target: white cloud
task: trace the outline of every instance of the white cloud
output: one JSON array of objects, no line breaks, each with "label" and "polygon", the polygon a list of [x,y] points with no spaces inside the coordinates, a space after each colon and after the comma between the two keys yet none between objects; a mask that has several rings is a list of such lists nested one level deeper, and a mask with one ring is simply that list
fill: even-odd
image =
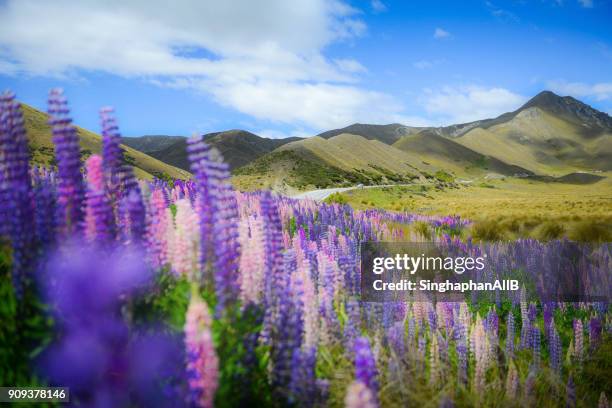
[{"label": "white cloud", "polygon": [[381,13],[387,11],[387,6],[380,0],[372,0],[371,3],[372,10],[376,13]]},{"label": "white cloud", "polygon": [[600,101],[612,98],[612,82],[605,82],[590,84],[579,82],[549,81],[547,84],[550,89],[557,93],[568,95],[575,97],[590,97]]},{"label": "white cloud", "polygon": [[449,32],[441,28],[436,28],[434,32],[433,37],[435,39],[442,39],[450,37],[451,35]]},{"label": "white cloud", "polygon": [[472,85],[459,87],[446,87],[436,90],[427,89],[421,99],[424,107],[429,114],[438,118],[438,122],[447,124],[468,122],[482,119],[495,117],[503,113],[517,109],[527,98],[503,88],[488,88]]},{"label": "white cloud", "polygon": [[587,8],[592,8],[593,6],[593,0],[578,0],[582,7]]},{"label": "white cloud", "polygon": [[31,0],[10,0],[0,5],[0,73],[11,75],[70,76],[99,71],[131,78],[140,78],[157,85],[193,90],[211,95],[218,103],[252,116],[272,122],[291,123],[295,127],[319,128],[342,126],[355,121],[391,121],[400,115],[402,107],[389,96],[357,87],[358,74],[367,71],[358,61],[350,58],[331,60],[324,55],[325,47],[335,42],[350,41],[364,34],[368,28],[359,17],[360,12],[341,0],[321,0],[205,1],[198,0],[176,2],[171,7],[163,0],[105,1],[84,0],[77,2],[62,0],[52,2]]},{"label": "white cloud", "polygon": [[356,73],[367,72],[367,70],[362,64],[357,61],[353,59],[334,59],[333,61],[340,70],[350,73]]}]

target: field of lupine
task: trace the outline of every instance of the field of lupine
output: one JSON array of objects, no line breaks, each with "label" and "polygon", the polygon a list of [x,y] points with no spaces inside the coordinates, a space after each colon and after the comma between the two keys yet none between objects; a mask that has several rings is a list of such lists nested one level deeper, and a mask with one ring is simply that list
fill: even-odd
[{"label": "field of lupine", "polygon": [[[459,237],[467,222],[454,217],[429,217],[379,210],[353,211],[350,206],[293,200],[266,192],[242,193],[232,190],[228,169],[220,156],[197,137],[189,141],[188,150],[194,177],[190,182],[137,181],[122,159],[117,124],[110,109],[101,110],[103,152],[81,164],[78,139],[62,91],[52,90],[48,100],[57,164],[55,169],[38,168],[29,164],[28,142],[20,109],[12,93],[3,93],[0,102],[0,386],[68,385],[74,406],[305,406],[387,407],[398,406],[607,406],[612,388],[612,313],[607,302],[573,303],[532,301],[523,293],[512,300],[433,302],[423,298],[405,302],[368,303],[360,301],[360,241],[439,241],[462,253],[487,253],[494,262],[490,274],[519,269],[528,276],[538,276],[551,260],[563,260],[565,243],[521,240],[505,244],[476,245]],[[589,272],[599,276],[599,284],[610,285],[612,259],[609,243],[593,249],[596,259]],[[434,236],[424,237],[423,224]]]}]

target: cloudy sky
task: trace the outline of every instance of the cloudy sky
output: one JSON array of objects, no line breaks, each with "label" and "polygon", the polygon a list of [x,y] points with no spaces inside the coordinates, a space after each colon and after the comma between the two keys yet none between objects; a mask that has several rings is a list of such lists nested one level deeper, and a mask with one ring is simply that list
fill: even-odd
[{"label": "cloudy sky", "polygon": [[98,108],[111,105],[116,108],[123,134],[130,136],[149,134],[185,135],[240,127],[272,138],[293,135],[305,136],[354,123],[403,123],[409,125],[442,125],[491,117],[516,108],[543,88],[578,98],[612,114],[612,0],[455,1],[241,0],[215,1],[194,0],[173,2],[153,0],[60,1],[0,0],[0,89],[10,88],[25,102],[44,110],[47,90],[58,86],[66,89],[77,124],[98,131]]}]

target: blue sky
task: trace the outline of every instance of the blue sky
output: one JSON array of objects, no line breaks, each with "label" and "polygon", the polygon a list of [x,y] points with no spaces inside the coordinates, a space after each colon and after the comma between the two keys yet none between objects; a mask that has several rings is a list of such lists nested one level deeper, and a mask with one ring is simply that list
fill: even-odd
[{"label": "blue sky", "polygon": [[109,105],[115,107],[123,135],[164,134],[180,135],[240,128],[270,137],[305,136],[354,123],[403,123],[409,125],[443,125],[491,117],[516,108],[543,88],[581,99],[603,111],[612,113],[612,0],[460,1],[408,1],[284,0],[183,1],[171,3],[157,0],[107,1],[18,1],[0,1],[0,89],[10,88],[25,102],[43,110],[49,88],[64,87],[77,124],[98,132],[98,108]]}]

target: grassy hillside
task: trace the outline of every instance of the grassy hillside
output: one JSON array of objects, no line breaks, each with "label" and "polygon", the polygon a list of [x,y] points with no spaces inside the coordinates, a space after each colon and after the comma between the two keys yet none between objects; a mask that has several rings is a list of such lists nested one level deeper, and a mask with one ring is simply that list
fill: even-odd
[{"label": "grassy hillside", "polygon": [[428,130],[412,135],[403,137],[393,145],[398,149],[418,155],[422,160],[460,175],[476,176],[491,172],[506,175],[512,175],[520,173],[530,173],[522,167],[510,165],[499,160],[491,154],[482,154],[458,143],[453,139],[446,138]]},{"label": "grassy hillside", "polygon": [[[51,129],[47,122],[49,117],[44,113],[22,103],[26,130],[28,135],[32,156],[33,162],[45,165],[52,165],[55,163],[54,152],[54,147],[52,140]],[[168,177],[187,179],[190,175],[188,172],[169,165],[132,148],[122,145],[126,162],[134,167],[136,176],[140,178],[149,179],[154,176],[159,177],[170,176]],[[101,136],[82,128],[77,127],[77,132],[79,136],[82,151],[82,155],[84,159],[95,153],[101,153]]]},{"label": "grassy hillside", "polygon": [[318,136],[322,138],[327,139],[343,134],[349,134],[358,135],[370,140],[377,140],[386,144],[391,145],[401,138],[403,136],[417,132],[423,128],[407,126],[399,124],[377,125],[356,123],[344,128],[331,130],[319,134]]},{"label": "grassy hillside", "polygon": [[[211,133],[203,136],[207,143],[219,150],[232,170],[248,164],[267,153],[284,144],[302,139],[296,137],[281,139],[274,139],[264,138],[249,132],[242,130],[231,130],[229,131]],[[187,140],[185,137],[176,137],[172,143],[160,149],[148,152],[152,156],[164,162],[184,170],[189,171],[190,168],[186,150]],[[151,149],[153,144],[162,145],[166,144],[168,136],[151,136],[147,141],[147,147]],[[140,140],[136,142],[129,141],[130,144],[136,143],[138,145],[144,147]],[[157,138],[160,140],[150,139],[152,138]]]},{"label": "grassy hillside", "polygon": [[338,200],[349,204],[358,209],[365,209],[373,207],[431,215],[441,215],[454,214],[474,221],[470,232],[476,239],[501,240],[529,237],[546,240],[564,237],[580,241],[612,241],[612,173],[602,173],[605,178],[591,185],[573,185],[561,183],[547,183],[517,179],[497,180],[451,188],[421,185],[417,186],[353,190],[334,196],[331,200]]},{"label": "grassy hillside", "polygon": [[453,140],[480,153],[494,156],[510,164],[520,166],[536,173],[557,176],[577,170],[612,170],[612,132],[586,136],[582,128],[564,119],[555,116],[538,107],[531,107],[520,112],[513,119],[486,129],[477,128]]},{"label": "grassy hillside", "polygon": [[176,136],[154,135],[145,135],[147,136],[133,137],[123,137],[121,142],[125,145],[147,154],[164,149],[186,138],[183,136]]}]

